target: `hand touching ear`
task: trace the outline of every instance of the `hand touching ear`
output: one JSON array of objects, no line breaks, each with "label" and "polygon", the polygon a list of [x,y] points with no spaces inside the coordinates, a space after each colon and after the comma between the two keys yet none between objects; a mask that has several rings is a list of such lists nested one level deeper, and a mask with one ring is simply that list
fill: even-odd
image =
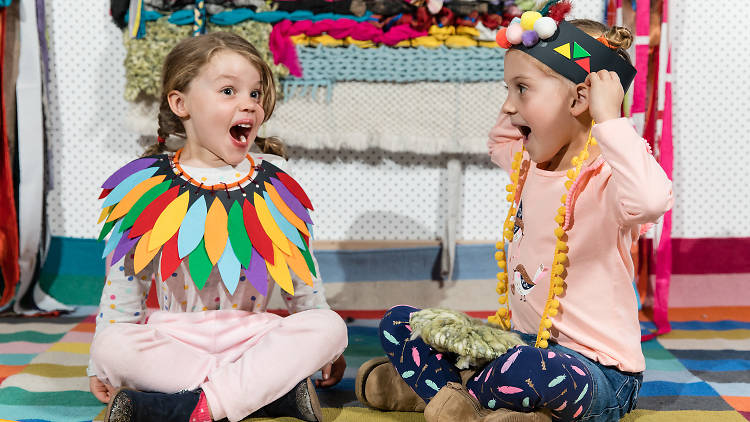
[{"label": "hand touching ear", "polygon": [[619,118],[621,114],[621,107],[624,96],[624,92],[618,76],[615,72],[604,70],[589,74],[584,82],[589,88],[589,112],[596,123],[602,123],[608,120]]}]

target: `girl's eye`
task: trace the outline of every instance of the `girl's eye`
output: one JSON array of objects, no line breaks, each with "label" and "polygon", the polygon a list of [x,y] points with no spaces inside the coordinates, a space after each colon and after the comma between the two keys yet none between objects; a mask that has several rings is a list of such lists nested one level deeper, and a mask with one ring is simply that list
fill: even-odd
[{"label": "girl's eye", "polygon": [[226,95],[233,95],[234,93],[234,92],[233,88],[227,87],[221,90],[222,93]]},{"label": "girl's eye", "polygon": [[518,88],[520,94],[521,92],[521,94],[525,92],[527,88],[523,85],[520,85],[519,83]]},{"label": "girl's eye", "polygon": [[261,97],[261,93],[260,90],[254,90],[250,92],[250,97],[254,99],[258,99]]}]

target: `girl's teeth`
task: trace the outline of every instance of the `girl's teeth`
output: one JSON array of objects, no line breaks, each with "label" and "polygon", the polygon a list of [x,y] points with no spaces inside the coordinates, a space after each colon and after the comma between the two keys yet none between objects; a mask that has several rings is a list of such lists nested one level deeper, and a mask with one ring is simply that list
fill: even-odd
[{"label": "girl's teeth", "polygon": [[247,141],[245,136],[243,134],[242,136],[241,134],[240,139],[242,143],[246,143]]}]

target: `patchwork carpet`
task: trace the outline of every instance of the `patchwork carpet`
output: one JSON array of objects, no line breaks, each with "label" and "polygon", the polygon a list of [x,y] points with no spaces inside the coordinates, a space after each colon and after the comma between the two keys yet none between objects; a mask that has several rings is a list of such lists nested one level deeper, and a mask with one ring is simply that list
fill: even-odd
[{"label": "patchwork carpet", "polygon": [[[670,311],[673,329],[671,333],[643,344],[647,365],[637,410],[626,417],[625,421],[750,421],[750,308],[723,307],[719,308],[678,308]],[[85,374],[89,347],[94,329],[94,307],[82,307],[74,314],[52,319],[0,318],[0,419],[19,421],[100,421],[104,407],[88,391],[88,380]],[[396,421],[401,422],[424,421],[423,415],[416,413],[381,412],[362,408],[355,399],[353,383],[357,368],[367,359],[381,354],[375,320],[349,321],[349,347],[345,354],[348,365],[344,380],[334,388],[319,391],[327,421]],[[288,417],[277,421],[295,421]]]}]

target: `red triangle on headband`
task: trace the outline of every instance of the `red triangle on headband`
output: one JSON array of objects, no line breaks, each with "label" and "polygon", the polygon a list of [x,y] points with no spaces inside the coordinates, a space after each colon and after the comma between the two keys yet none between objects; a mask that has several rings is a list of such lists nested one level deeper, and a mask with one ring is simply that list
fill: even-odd
[{"label": "red triangle on headband", "polygon": [[590,73],[590,59],[591,58],[588,57],[574,61],[578,64],[581,67],[588,73]]}]

